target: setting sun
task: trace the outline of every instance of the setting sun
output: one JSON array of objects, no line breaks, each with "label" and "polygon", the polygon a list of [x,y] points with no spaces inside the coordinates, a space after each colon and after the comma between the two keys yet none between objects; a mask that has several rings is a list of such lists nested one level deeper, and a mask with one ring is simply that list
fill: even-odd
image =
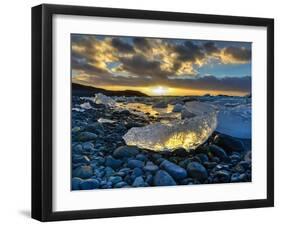
[{"label": "setting sun", "polygon": [[164,87],[160,86],[158,86],[153,88],[152,87],[152,92],[153,94],[161,96],[167,94],[168,89]]}]

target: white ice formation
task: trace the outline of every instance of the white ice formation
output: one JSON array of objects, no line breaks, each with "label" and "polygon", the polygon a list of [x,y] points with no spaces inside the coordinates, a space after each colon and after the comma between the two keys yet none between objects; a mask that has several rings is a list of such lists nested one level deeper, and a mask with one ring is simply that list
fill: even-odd
[{"label": "white ice formation", "polygon": [[135,127],[130,129],[123,137],[127,145],[133,145],[137,146],[141,148],[147,149],[159,152],[167,150],[172,151],[179,148],[183,148],[188,151],[188,150],[197,148],[200,144],[204,143],[213,132],[216,128],[217,124],[217,111],[212,105],[198,102],[188,102],[185,107],[188,108],[189,112],[193,113],[195,116],[191,118],[187,118],[183,120],[176,120],[166,123],[157,123],[149,125],[142,127]]},{"label": "white ice formation", "polygon": [[114,123],[117,121],[108,119],[103,118],[99,118],[97,121],[100,123]]},{"label": "white ice formation", "polygon": [[218,124],[217,131],[234,137],[250,139],[252,137],[251,108],[251,104],[247,104],[243,105],[239,105],[232,108],[228,108],[222,107],[219,112],[218,117]]},{"label": "white ice formation", "polygon": [[95,94],[95,96],[93,100],[96,104],[102,104],[109,107],[115,107],[116,105],[116,103],[112,98],[100,93],[96,93],[98,94]]},{"label": "white ice formation", "polygon": [[87,110],[92,108],[92,107],[89,102],[85,102],[85,103],[80,104],[80,106],[82,109],[86,109]]}]

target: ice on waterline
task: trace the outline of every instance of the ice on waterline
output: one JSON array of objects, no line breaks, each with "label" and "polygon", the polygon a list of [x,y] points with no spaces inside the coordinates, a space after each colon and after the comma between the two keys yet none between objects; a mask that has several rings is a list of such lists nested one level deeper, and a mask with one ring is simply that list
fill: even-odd
[{"label": "ice on waterline", "polygon": [[241,105],[231,108],[221,108],[218,115],[218,126],[216,130],[221,133],[223,133],[234,137],[250,139],[252,137],[251,120],[251,104],[247,104],[245,105]]},{"label": "ice on waterline", "polygon": [[194,117],[182,120],[175,120],[165,124],[161,123],[157,123],[149,125],[142,127],[135,127],[130,129],[123,137],[127,145],[134,145],[142,148],[160,152],[167,150],[172,151],[179,148],[183,148],[188,151],[188,150],[197,148],[198,146],[206,141],[216,128],[217,124],[217,113],[215,109],[212,105],[196,102],[195,102],[186,106],[191,113],[196,114]]},{"label": "ice on waterline", "polygon": [[86,109],[87,110],[92,108],[92,107],[89,102],[84,102],[86,103],[80,104],[80,106],[82,109]]},{"label": "ice on waterline", "polygon": [[100,123],[114,123],[117,121],[108,119],[103,118],[99,118],[97,121]]},{"label": "ice on waterline", "polygon": [[112,98],[100,93],[99,93],[95,94],[95,95],[94,99],[93,99],[96,104],[101,104],[111,107],[115,107],[116,105],[116,103]]}]

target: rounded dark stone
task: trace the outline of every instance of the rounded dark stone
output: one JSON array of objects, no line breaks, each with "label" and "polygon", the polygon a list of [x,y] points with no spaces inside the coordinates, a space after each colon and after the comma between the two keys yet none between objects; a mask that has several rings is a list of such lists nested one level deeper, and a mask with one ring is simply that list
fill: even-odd
[{"label": "rounded dark stone", "polygon": [[72,151],[77,154],[81,154],[83,151],[82,145],[80,144],[75,145],[73,148],[72,146]]},{"label": "rounded dark stone", "polygon": [[113,155],[116,158],[122,158],[127,157],[125,158],[136,156],[139,152],[137,148],[138,147],[130,146],[121,146],[114,150]]},{"label": "rounded dark stone", "polygon": [[114,185],[114,188],[120,188],[128,186],[128,184],[126,182],[122,181],[117,183]]},{"label": "rounded dark stone", "polygon": [[81,141],[88,141],[96,139],[98,137],[95,133],[87,132],[81,132],[77,137],[78,140]]},{"label": "rounded dark stone", "polygon": [[225,151],[230,152],[241,152],[245,151],[245,147],[242,141],[239,140],[230,136],[223,134],[219,134],[215,136],[214,140],[215,144],[216,144],[224,149]]},{"label": "rounded dark stone", "polygon": [[112,183],[113,185],[122,181],[122,177],[118,176],[110,176],[108,180],[108,181]]},{"label": "rounded dark stone", "polygon": [[81,178],[75,177],[73,178],[72,179],[72,190],[80,190],[80,188],[81,190],[80,185],[83,180]]},{"label": "rounded dark stone", "polygon": [[86,142],[82,144],[83,150],[83,151],[92,153],[96,151],[96,150],[93,143],[89,142]]},{"label": "rounded dark stone", "polygon": [[142,187],[146,186],[146,184],[142,176],[138,176],[140,177],[136,177],[132,185],[134,187]]},{"label": "rounded dark stone", "polygon": [[161,163],[160,167],[164,169],[175,179],[178,180],[185,178],[187,175],[187,173],[185,169],[167,160],[165,160]]},{"label": "rounded dark stone", "polygon": [[144,171],[146,171],[154,174],[159,168],[159,167],[152,162],[148,161],[144,167],[143,166]]},{"label": "rounded dark stone", "polygon": [[120,167],[123,163],[121,160],[113,158],[112,156],[108,156],[107,158],[106,156],[105,165],[114,169],[116,169],[120,168]]},{"label": "rounded dark stone", "polygon": [[240,174],[238,173],[233,173],[231,176],[231,180],[229,181],[234,182],[240,182]]},{"label": "rounded dark stone", "polygon": [[218,157],[222,160],[226,160],[228,157],[225,151],[220,147],[216,145],[210,145],[209,147],[209,151],[214,155]]},{"label": "rounded dark stone", "polygon": [[181,161],[177,164],[181,167],[184,168],[188,167],[187,166],[190,162],[190,160],[189,159],[185,159]]},{"label": "rounded dark stone", "polygon": [[228,183],[230,180],[230,173],[226,170],[218,170],[220,171],[216,171],[214,174],[214,177],[217,177],[219,181],[219,182]]},{"label": "rounded dark stone", "polygon": [[147,159],[147,157],[145,155],[141,154],[137,154],[136,157],[136,159],[142,161],[146,161]]},{"label": "rounded dark stone", "polygon": [[99,133],[103,133],[104,128],[102,124],[98,122],[93,123],[89,124],[86,126],[86,129],[87,131],[97,133],[95,132]]},{"label": "rounded dark stone", "polygon": [[83,180],[80,185],[81,189],[84,190],[94,189],[99,188],[99,181],[95,179],[86,179],[88,180]]},{"label": "rounded dark stone", "polygon": [[218,164],[216,162],[204,162],[204,166],[209,169],[215,168],[214,167]]},{"label": "rounded dark stone", "polygon": [[128,162],[127,166],[132,169],[134,168],[138,168],[136,167],[141,168],[144,166],[144,162],[143,162],[139,160],[134,159],[130,159]]},{"label": "rounded dark stone", "polygon": [[75,163],[89,163],[90,161],[90,160],[87,156],[81,155],[72,155],[72,162]]},{"label": "rounded dark stone", "polygon": [[93,171],[91,166],[85,165],[86,166],[81,166],[76,168],[76,169],[73,170],[72,175],[74,177],[84,178],[83,179],[89,178],[93,175]]},{"label": "rounded dark stone", "polygon": [[150,185],[152,185],[153,181],[153,176],[150,174],[146,176],[145,182]]},{"label": "rounded dark stone", "polygon": [[192,176],[191,177],[196,179],[200,181],[203,181],[208,178],[208,173],[205,167],[201,164],[197,162],[192,162],[190,163],[189,163],[187,167],[187,171],[188,175]]},{"label": "rounded dark stone", "polygon": [[207,155],[202,153],[200,153],[195,156],[199,158],[201,163],[204,163],[209,161],[209,159]]},{"label": "rounded dark stone", "polygon": [[189,154],[188,153],[185,149],[181,148],[177,149],[173,151],[173,155],[181,157],[185,157]]},{"label": "rounded dark stone", "polygon": [[172,177],[165,171],[163,170],[159,170],[154,177],[153,184],[156,186],[167,186],[176,185],[176,183]]},{"label": "rounded dark stone", "polygon": [[134,181],[135,178],[143,175],[143,173],[142,169],[137,167],[138,168],[134,168],[132,174],[131,173],[131,177]]},{"label": "rounded dark stone", "polygon": [[115,171],[110,167],[108,166],[104,168],[105,176],[106,177],[113,176],[111,175],[115,174]]}]

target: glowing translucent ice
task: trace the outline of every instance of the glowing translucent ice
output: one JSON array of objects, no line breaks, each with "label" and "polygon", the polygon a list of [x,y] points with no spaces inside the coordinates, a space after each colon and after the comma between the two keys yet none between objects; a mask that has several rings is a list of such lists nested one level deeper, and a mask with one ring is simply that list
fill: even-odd
[{"label": "glowing translucent ice", "polygon": [[116,105],[116,103],[112,98],[100,93],[96,93],[98,94],[95,94],[94,101],[97,104],[101,104],[111,107],[115,107]]},{"label": "glowing translucent ice", "polygon": [[127,145],[134,145],[140,148],[148,149],[159,152],[167,150],[172,151],[178,148],[183,148],[188,151],[188,150],[197,148],[200,144],[204,143],[213,132],[216,128],[217,124],[217,113],[214,107],[211,105],[198,102],[195,102],[186,106],[190,112],[194,113],[196,115],[194,117],[182,120],[175,120],[168,123],[157,123],[149,125],[142,127],[135,127],[130,129],[123,137]]}]

